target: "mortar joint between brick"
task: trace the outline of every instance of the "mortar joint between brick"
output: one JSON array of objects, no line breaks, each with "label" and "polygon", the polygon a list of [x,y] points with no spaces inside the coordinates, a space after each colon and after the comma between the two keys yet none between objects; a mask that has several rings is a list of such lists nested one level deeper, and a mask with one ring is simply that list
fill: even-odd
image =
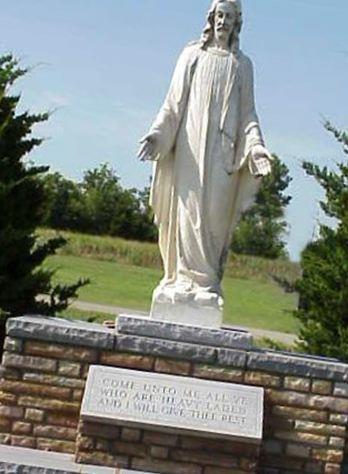
[{"label": "mortar joint between brick", "polygon": [[69,401],[77,401],[75,400],[74,399],[74,390],[73,388],[69,388],[70,392],[69,399]]},{"label": "mortar joint between brick", "polygon": [[241,369],[244,373],[244,378],[245,376],[245,375],[248,369],[248,352],[245,358],[244,366],[242,367],[241,368]]},{"label": "mortar joint between brick", "polygon": [[219,349],[215,348],[217,349],[214,349],[213,353],[213,357],[212,364],[216,365],[218,361],[218,357]]},{"label": "mortar joint between brick", "polygon": [[313,383],[315,380],[312,376],[310,379],[310,385],[309,389],[310,393],[314,393],[312,392],[313,388]]},{"label": "mortar joint between brick", "polygon": [[279,374],[280,382],[279,389],[281,390],[285,390],[285,378],[286,376],[282,374]]}]

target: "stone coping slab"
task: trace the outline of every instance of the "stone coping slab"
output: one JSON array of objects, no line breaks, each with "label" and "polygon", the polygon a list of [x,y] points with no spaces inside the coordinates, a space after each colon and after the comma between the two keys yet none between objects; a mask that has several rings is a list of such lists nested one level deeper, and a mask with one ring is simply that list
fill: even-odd
[{"label": "stone coping slab", "polygon": [[125,314],[120,314],[116,320],[116,333],[123,334],[150,337],[154,337],[162,339],[209,346],[229,348],[237,348],[250,349],[252,346],[252,336],[249,332],[241,330],[236,330],[216,329],[173,323],[164,321],[160,321],[148,318]]},{"label": "stone coping slab", "polygon": [[149,355],[179,359],[188,360],[227,367],[236,367],[306,377],[320,378],[340,382],[348,382],[348,365],[332,359],[311,356],[285,352],[257,349],[232,349],[161,339],[155,334],[150,337],[121,334],[97,324],[62,319],[37,316],[24,316],[16,318],[10,318],[7,323],[7,335],[15,338],[40,340],[78,346],[84,346],[102,350],[121,351],[132,353],[145,353]]},{"label": "stone coping slab", "polygon": [[253,370],[260,370],[304,377],[308,377],[319,378],[344,382],[348,381],[348,364],[342,363],[337,360],[297,354],[292,354],[287,352],[263,351],[256,351],[250,352],[248,356],[247,367]]},{"label": "stone coping slab", "polygon": [[7,335],[11,337],[27,339],[36,339],[59,343],[79,345],[95,348],[113,350],[115,340],[113,331],[101,325],[77,320],[70,320],[33,315],[35,316],[24,316],[16,318],[10,318],[7,322]]},{"label": "stone coping slab", "polygon": [[128,335],[117,335],[116,340],[116,349],[122,352],[130,352],[140,354],[151,355],[186,360],[190,360],[199,363],[213,364],[216,360],[217,353],[218,349],[213,347],[204,346],[200,345],[167,340],[147,337]]},{"label": "stone coping slab", "polygon": [[[4,446],[0,445],[0,474],[81,474],[115,474],[115,469],[106,467],[76,464],[73,460],[73,456],[65,454],[35,450],[24,448]],[[120,474],[152,474],[148,472],[122,469],[117,471]]]}]

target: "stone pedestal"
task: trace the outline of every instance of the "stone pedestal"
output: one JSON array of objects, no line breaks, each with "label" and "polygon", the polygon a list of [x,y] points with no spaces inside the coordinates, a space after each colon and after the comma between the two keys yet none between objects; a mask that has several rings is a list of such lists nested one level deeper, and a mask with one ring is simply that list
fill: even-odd
[{"label": "stone pedestal", "polygon": [[[179,473],[220,474],[250,472],[258,462],[257,474],[340,474],[345,472],[348,416],[348,365],[334,360],[298,354],[258,349],[252,346],[247,333],[201,329],[178,325],[168,326],[164,323],[123,317],[119,318],[116,331],[94,324],[52,318],[26,316],[8,320],[5,347],[0,369],[0,444],[73,455],[78,452],[78,462],[107,466],[112,455],[114,468],[164,474]],[[192,379],[263,388],[265,396],[264,429],[260,447],[251,444],[252,452],[244,451],[248,444],[225,440],[216,440],[179,433],[163,433],[156,429],[129,427],[121,423],[112,427],[114,431],[110,438],[110,425],[104,432],[105,424],[81,420],[81,402],[84,394],[87,375],[91,366],[112,367],[156,374],[167,374]],[[211,458],[221,464],[211,465]],[[81,466],[81,472],[86,472],[86,468]]]},{"label": "stone pedestal", "polygon": [[[94,462],[109,466],[127,467],[131,456],[131,468],[161,473],[218,474],[228,471],[238,473],[256,473],[263,430],[263,388],[197,379],[191,377],[112,368],[104,366],[91,366],[89,373],[80,415],[76,461],[82,463]],[[210,357],[213,346],[234,350],[252,348],[252,337],[248,332],[240,330],[222,330],[183,325],[128,315],[120,315],[116,322],[116,332],[122,340],[138,346],[138,350],[144,351],[154,343],[161,346],[174,354],[180,347],[189,350],[193,357]]]}]

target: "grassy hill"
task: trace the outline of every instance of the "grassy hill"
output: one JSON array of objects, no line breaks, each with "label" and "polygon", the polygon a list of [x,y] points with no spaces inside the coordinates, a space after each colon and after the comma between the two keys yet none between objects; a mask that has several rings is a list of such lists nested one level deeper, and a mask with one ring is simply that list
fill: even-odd
[{"label": "grassy hill", "polygon": [[[90,278],[91,284],[80,291],[80,300],[142,310],[149,310],[152,292],[161,277],[161,261],[156,244],[131,242],[120,239],[62,232],[70,242],[59,255],[48,259],[46,265],[57,269],[56,278],[68,283],[74,281],[81,276]],[[297,332],[297,323],[290,313],[296,307],[296,295],[288,295],[273,282],[272,275],[292,281],[300,274],[298,265],[285,261],[271,261],[258,258],[232,255],[228,263],[223,284],[225,296],[225,309],[224,316],[225,322],[236,325],[288,332]],[[54,234],[52,230],[41,230],[42,237]]]},{"label": "grassy hill", "polygon": [[[158,269],[162,269],[162,263],[157,244],[132,241],[105,236],[95,236],[84,234],[69,232],[60,232],[60,234],[68,240],[68,245],[62,249],[61,255],[70,256],[76,256],[148,268]],[[290,281],[294,281],[300,274],[299,264],[285,260],[269,260],[257,257],[238,255],[232,254],[230,257],[226,267],[225,275],[229,277],[248,279],[255,279],[261,281],[272,281],[272,275],[281,278],[285,278]],[[45,237],[52,237],[58,233],[53,230],[42,229],[39,234]]]}]

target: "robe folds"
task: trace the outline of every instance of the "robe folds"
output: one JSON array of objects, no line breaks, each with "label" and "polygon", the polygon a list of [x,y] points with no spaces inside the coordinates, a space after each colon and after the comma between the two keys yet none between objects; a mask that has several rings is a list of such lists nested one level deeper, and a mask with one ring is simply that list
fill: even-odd
[{"label": "robe folds", "polygon": [[240,51],[236,54],[215,49],[203,50],[198,42],[186,47],[179,58],[166,99],[149,132],[155,133],[159,146],[159,154],[155,162],[150,201],[159,230],[159,244],[164,266],[164,277],[158,290],[174,289],[176,294],[202,293],[221,295],[220,285],[224,267],[234,230],[242,213],[252,204],[261,182],[253,174],[253,165],[250,151],[252,147],[263,143],[254,102],[253,70],[251,60]]}]

